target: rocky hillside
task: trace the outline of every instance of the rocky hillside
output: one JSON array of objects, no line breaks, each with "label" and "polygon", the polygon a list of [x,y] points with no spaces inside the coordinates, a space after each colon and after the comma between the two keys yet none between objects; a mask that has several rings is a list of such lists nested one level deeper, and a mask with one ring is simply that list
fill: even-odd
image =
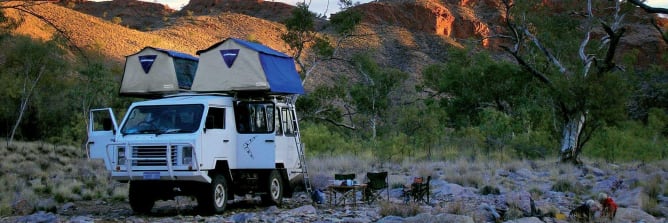
[{"label": "rocky hillside", "polygon": [[165,24],[170,21],[170,16],[177,11],[161,4],[147,2],[134,0],[120,0],[96,2],[83,0],[61,0],[61,5],[86,14],[110,21],[116,17],[120,19],[119,24],[126,26],[133,29],[144,30],[149,30],[164,27]]},{"label": "rocky hillside", "polygon": [[[51,21],[71,38],[73,43],[79,47],[99,50],[113,62],[121,64],[125,56],[133,53],[146,46],[151,46],[172,49],[192,54],[199,50],[230,37],[249,39],[258,41],[278,50],[290,54],[290,49],[280,38],[280,34],[285,32],[285,28],[281,23],[290,13],[294,6],[268,1],[210,0],[192,1],[180,11],[175,11],[159,4],[129,0],[117,0],[105,2],[92,2],[84,0],[72,0],[57,3],[40,4],[32,8],[36,13]],[[414,80],[419,80],[422,69],[427,65],[447,60],[446,48],[472,44],[495,51],[500,43],[498,39],[484,38],[500,33],[503,28],[504,13],[499,0],[474,1],[470,0],[381,0],[359,5],[352,8],[363,13],[363,24],[359,26],[354,37],[343,43],[343,49],[339,51],[342,57],[357,52],[371,52],[378,62],[389,67],[394,67],[411,74]],[[666,46],[660,39],[659,33],[648,23],[649,19],[647,14],[638,10],[626,16],[627,29],[619,50],[626,51],[638,49],[638,64],[652,64]],[[7,10],[10,15],[25,18],[24,22],[17,32],[39,38],[52,38],[55,30],[31,16],[20,15],[16,10]],[[330,61],[320,65],[317,71],[323,77],[319,81],[332,81],[340,74],[351,73],[341,61]],[[552,7],[559,13],[559,1],[542,1],[538,7]],[[322,32],[327,35],[327,29]]]},{"label": "rocky hillside", "polygon": [[[122,65],[126,56],[134,53],[147,46],[171,49],[193,54],[227,38],[233,37],[257,41],[288,54],[293,54],[279,36],[287,31],[279,21],[291,10],[291,6],[257,1],[195,1],[185,7],[189,13],[171,11],[162,5],[131,0],[107,2],[86,2],[41,3],[29,9],[49,20],[69,37],[72,43],[80,48],[98,51],[115,67],[116,78],[120,79]],[[497,49],[498,39],[484,38],[499,33],[503,30],[503,13],[498,0],[473,1],[455,0],[383,0],[355,6],[352,10],[358,10],[363,13],[363,22],[357,29],[354,36],[341,43],[342,48],[337,53],[337,57],[345,59],[358,52],[368,53],[383,67],[396,68],[410,75],[402,87],[400,100],[408,101],[423,96],[415,92],[415,86],[421,83],[423,70],[429,65],[449,60],[449,48],[474,45],[481,49],[487,49],[501,57],[509,55]],[[665,52],[666,46],[649,22],[647,14],[640,11],[626,15],[626,30],[619,51],[633,52],[637,50],[636,63],[640,65],[659,64],[660,52]],[[314,76],[304,83],[306,90],[310,91],[323,84],[339,83],[350,80],[354,82],[361,77],[346,60],[329,60],[321,63],[313,72]],[[5,9],[8,15],[25,20],[16,32],[47,40],[53,38],[56,30],[34,17],[23,14],[11,9]],[[135,29],[127,25],[109,20],[109,16],[98,17],[95,10],[88,12],[79,9],[88,8],[113,9],[108,13],[131,12],[145,4],[154,10],[143,10],[143,14],[127,13],[120,19],[124,22],[149,20],[159,24],[149,30]],[[546,5],[554,8],[559,10],[559,5]],[[330,34],[329,30],[323,30],[324,35]],[[259,18],[253,16],[263,16],[268,18]]]},{"label": "rocky hillside", "polygon": [[[222,13],[215,16],[204,16],[182,17],[174,19],[169,27],[148,31],[141,31],[116,24],[98,17],[79,12],[57,4],[39,4],[30,8],[31,10],[49,20],[70,37],[73,44],[81,48],[98,50],[117,64],[123,62],[124,56],[134,53],[146,46],[152,46],[186,52],[194,55],[197,50],[204,49],[215,43],[230,37],[243,38],[253,38],[272,47],[285,52],[288,47],[279,38],[280,33],[285,29],[277,23],[236,13]],[[25,20],[15,32],[43,39],[51,39],[57,31],[43,23],[36,18],[14,10],[7,10],[8,16],[19,17]]]}]

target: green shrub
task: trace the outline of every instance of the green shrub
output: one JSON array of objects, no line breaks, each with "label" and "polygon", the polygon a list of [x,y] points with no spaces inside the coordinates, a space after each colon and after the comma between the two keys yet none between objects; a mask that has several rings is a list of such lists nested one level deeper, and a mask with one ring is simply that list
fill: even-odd
[{"label": "green shrub", "polygon": [[117,16],[113,17],[111,21],[113,24],[120,25],[122,22],[122,18]]},{"label": "green shrub", "polygon": [[487,195],[491,194],[498,195],[500,194],[500,192],[499,188],[492,186],[486,185],[482,187],[479,192],[483,195]]},{"label": "green shrub", "polygon": [[363,146],[363,143],[353,138],[343,136],[339,132],[331,130],[326,125],[320,124],[306,124],[306,123],[301,126],[302,133],[302,140],[306,148],[307,156],[332,156],[345,154],[346,155],[353,155],[358,156],[365,152],[371,152],[370,149],[363,151],[359,148],[369,148],[367,147]]},{"label": "green shrub", "polygon": [[543,195],[544,192],[540,189],[536,187],[531,187],[533,188],[529,189],[529,193],[533,196],[539,197]]},{"label": "green shrub", "polygon": [[572,183],[569,181],[560,179],[552,185],[551,190],[559,192],[565,192],[572,191],[574,187]]},{"label": "green shrub", "polygon": [[12,209],[10,205],[5,203],[1,203],[3,204],[0,204],[0,216],[8,216],[12,214]]},{"label": "green shrub", "polygon": [[668,148],[665,146],[668,142],[665,136],[662,132],[664,128],[659,126],[664,126],[657,116],[661,115],[651,111],[647,126],[639,121],[626,121],[621,123],[617,126],[606,126],[593,135],[585,150],[583,150],[583,155],[602,158],[610,162],[629,161],[650,161],[663,160],[668,158]]}]

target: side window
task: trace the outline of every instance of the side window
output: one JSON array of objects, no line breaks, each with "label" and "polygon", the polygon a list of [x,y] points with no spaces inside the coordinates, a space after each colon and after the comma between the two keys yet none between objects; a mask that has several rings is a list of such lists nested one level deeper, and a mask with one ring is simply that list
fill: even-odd
[{"label": "side window", "polygon": [[225,110],[226,109],[222,108],[211,107],[209,110],[206,120],[205,127],[208,129],[225,129]]},{"label": "side window", "polygon": [[283,135],[283,127],[282,120],[284,119],[281,114],[282,114],[282,108],[277,108],[277,113],[275,116],[275,117],[276,135],[278,136]]},{"label": "side window", "polygon": [[92,127],[92,131],[110,131],[114,130],[114,128],[113,124],[110,110],[97,110],[99,111],[94,111],[92,115],[93,119]]},{"label": "side window", "polygon": [[285,108],[282,108],[281,111],[283,120],[284,134],[287,135],[294,135],[293,120],[289,110]]},{"label": "side window", "polygon": [[113,128],[112,119],[109,117],[103,117],[103,118],[96,116],[94,116],[93,131],[109,131],[113,130]]},{"label": "side window", "polygon": [[265,106],[266,110],[266,119],[267,127],[266,131],[269,132],[273,132],[274,130],[275,119],[274,116],[274,109],[273,105],[269,106]]},{"label": "side window", "polygon": [[237,127],[237,131],[240,133],[270,133],[274,132],[274,124],[275,120],[274,113],[274,107],[273,103],[267,102],[241,102],[235,106]]}]

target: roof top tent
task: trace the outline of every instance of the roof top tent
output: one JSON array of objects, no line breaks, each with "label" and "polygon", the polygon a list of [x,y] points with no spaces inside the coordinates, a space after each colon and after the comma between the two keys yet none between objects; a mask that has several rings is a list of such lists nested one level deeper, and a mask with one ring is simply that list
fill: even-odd
[{"label": "roof top tent", "polygon": [[134,54],[127,56],[120,91],[120,95],[125,96],[148,97],[159,97],[166,94],[171,94],[190,90],[193,82],[198,64],[198,58],[191,55],[179,52],[151,47],[147,47]]},{"label": "roof top tent", "polygon": [[200,61],[192,87],[192,91],[203,92],[224,92],[253,93],[255,92],[273,94],[303,94],[304,92],[300,77],[296,70],[293,58],[263,45],[233,38],[229,38],[221,42],[215,44],[207,49],[198,51]]}]

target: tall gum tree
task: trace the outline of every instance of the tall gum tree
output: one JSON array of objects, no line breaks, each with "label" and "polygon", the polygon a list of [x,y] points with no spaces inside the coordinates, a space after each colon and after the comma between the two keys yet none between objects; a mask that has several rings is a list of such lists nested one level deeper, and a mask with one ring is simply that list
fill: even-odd
[{"label": "tall gum tree", "polygon": [[283,22],[288,31],[280,36],[285,42],[290,46],[293,51],[292,55],[302,74],[303,78],[302,83],[306,83],[312,76],[313,71],[321,61],[334,59],[343,41],[353,36],[354,29],[361,21],[361,15],[358,11],[349,10],[353,5],[352,1],[348,0],[338,0],[342,11],[332,16],[322,28],[332,27],[336,34],[334,42],[328,37],[319,32],[316,19],[320,17],[309,10],[309,5],[305,2],[298,3],[292,12],[290,17]]},{"label": "tall gum tree", "polygon": [[[621,38],[626,30],[623,26],[624,10],[623,3],[619,1],[597,1],[594,5],[592,0],[582,1],[543,1],[543,5],[516,1],[502,0],[505,9],[505,34],[496,35],[509,41],[500,47],[514,58],[516,62],[553,92],[554,107],[561,119],[562,127],[560,154],[561,162],[581,163],[579,156],[584,146],[595,131],[606,123],[615,120],[615,115],[623,114],[624,94],[623,89],[620,85],[619,77],[624,69],[615,63],[615,54]],[[532,12],[534,16],[546,13],[552,14],[551,19],[536,18],[532,20]],[[593,36],[602,36],[595,40]],[[551,7],[562,8],[557,10]]]},{"label": "tall gum tree", "polygon": [[[329,60],[346,60],[338,56],[338,52],[346,40],[355,36],[355,28],[361,21],[362,15],[357,11],[349,9],[353,6],[353,2],[349,0],[339,0],[341,11],[332,15],[328,21],[309,10],[309,3],[305,2],[298,3],[292,12],[290,17],[283,22],[288,31],[281,35],[281,39],[289,45],[292,51],[292,55],[299,69],[302,78],[302,85],[308,85],[316,76],[314,70],[321,62]],[[312,119],[320,120],[349,129],[356,129],[352,121],[351,106],[341,102],[341,98],[345,97],[345,92],[341,86],[314,86],[313,91],[298,104],[304,115]],[[349,121],[345,122],[341,121],[342,115],[347,116]],[[324,34],[324,30],[334,31],[329,36]],[[340,112],[341,103],[348,112]],[[296,96],[293,100],[297,100]]]}]

